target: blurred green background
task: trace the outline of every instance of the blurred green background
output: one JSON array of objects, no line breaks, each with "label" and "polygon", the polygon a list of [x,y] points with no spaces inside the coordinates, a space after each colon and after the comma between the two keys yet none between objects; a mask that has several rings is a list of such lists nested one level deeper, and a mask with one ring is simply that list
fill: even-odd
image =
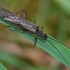
[{"label": "blurred green background", "polygon": [[[0,0],[0,6],[5,8],[15,13],[23,9],[26,10],[26,19],[30,21],[30,22],[34,22],[35,19],[36,21],[36,25],[39,25],[41,29],[42,25],[44,27],[43,31],[48,34],[55,38],[64,43],[68,46],[70,46],[70,27],[69,29],[70,23],[69,24],[70,14],[70,1],[68,0]],[[0,24],[0,61],[7,69],[8,70],[67,70],[68,68],[57,60],[47,53],[45,52],[37,46],[33,49],[32,46],[33,48],[34,43],[32,43],[28,40],[26,39],[15,31],[10,31],[10,28],[4,28],[5,24],[4,26],[1,22]],[[23,13],[18,14],[22,17]]]}]

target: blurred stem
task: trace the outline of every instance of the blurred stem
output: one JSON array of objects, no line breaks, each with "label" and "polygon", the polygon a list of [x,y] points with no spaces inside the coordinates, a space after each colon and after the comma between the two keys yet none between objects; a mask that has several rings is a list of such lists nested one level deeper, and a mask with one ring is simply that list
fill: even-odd
[{"label": "blurred stem", "polygon": [[57,39],[63,42],[66,40],[68,33],[68,28],[69,18],[65,15],[61,13],[61,16],[59,21],[58,30]]},{"label": "blurred stem", "polygon": [[70,15],[70,0],[51,0],[53,1],[65,12],[69,15]]}]

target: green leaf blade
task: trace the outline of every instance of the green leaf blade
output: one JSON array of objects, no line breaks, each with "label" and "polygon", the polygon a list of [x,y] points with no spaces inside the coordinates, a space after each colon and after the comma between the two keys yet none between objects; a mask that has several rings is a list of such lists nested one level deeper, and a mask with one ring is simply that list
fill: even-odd
[{"label": "green leaf blade", "polygon": [[0,70],[7,70],[4,66],[0,63]]},{"label": "green leaf blade", "polygon": [[[68,47],[56,40],[56,39],[53,38],[51,36],[47,35],[48,36],[46,41],[42,40],[40,37],[38,37],[38,41],[37,41],[37,44],[38,46],[53,56],[54,57],[67,66],[70,67],[70,59],[69,59],[70,58],[70,49]],[[31,41],[34,42],[35,36],[35,35],[27,32],[24,32],[24,31],[23,32],[19,32],[19,31],[22,31],[22,29],[18,26],[15,25],[14,26],[11,26],[11,28],[17,30],[18,33],[19,33]],[[12,22],[9,22],[9,21],[5,20],[3,18],[0,18],[0,22],[6,25],[8,25],[8,26],[12,24]],[[50,41],[48,42],[48,41]],[[53,46],[53,45],[55,45]],[[55,46],[55,47],[54,47]]]}]

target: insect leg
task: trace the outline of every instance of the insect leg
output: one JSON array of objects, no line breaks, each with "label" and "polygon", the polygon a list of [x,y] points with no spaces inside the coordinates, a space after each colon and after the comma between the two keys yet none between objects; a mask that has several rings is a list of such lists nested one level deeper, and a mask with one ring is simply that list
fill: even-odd
[{"label": "insect leg", "polygon": [[41,27],[41,31],[43,28],[44,27]]},{"label": "insect leg", "polygon": [[33,47],[33,49],[36,45],[38,37],[39,25],[36,30],[36,34],[35,43]]},{"label": "insect leg", "polygon": [[22,12],[24,13],[23,17],[26,18],[26,10],[21,10],[15,13],[16,14],[17,14],[21,12]]},{"label": "insect leg", "polygon": [[36,34],[35,43],[33,47],[34,48],[35,47],[37,42],[38,36]]},{"label": "insect leg", "polygon": [[9,26],[4,26],[4,28],[11,27]]},{"label": "insect leg", "polygon": [[[12,30],[12,29],[9,31],[18,31],[16,30]],[[14,24],[11,25],[11,26],[7,26],[9,27],[13,26]],[[18,22],[17,25],[19,26]]]},{"label": "insect leg", "polygon": [[34,25],[36,22],[36,20],[34,20]]},{"label": "insect leg", "polygon": [[11,31],[17,31],[21,33],[25,32],[24,31],[28,32],[27,31],[24,27],[23,29],[20,24],[16,24],[22,29],[22,31],[16,30],[18,29],[10,30]]},{"label": "insect leg", "polygon": [[4,28],[10,27],[14,25],[14,24],[9,25],[11,26],[4,26]]}]

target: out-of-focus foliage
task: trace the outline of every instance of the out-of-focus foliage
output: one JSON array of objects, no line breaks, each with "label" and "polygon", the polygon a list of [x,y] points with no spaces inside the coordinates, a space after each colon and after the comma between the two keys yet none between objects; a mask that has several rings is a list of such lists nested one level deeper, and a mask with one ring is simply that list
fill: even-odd
[{"label": "out-of-focus foliage", "polygon": [[[26,19],[32,22],[36,19],[38,21],[35,23],[41,27],[43,26],[44,27],[43,31],[48,34],[49,34],[54,37],[61,41],[66,43],[69,47],[70,45],[70,31],[69,24],[70,26],[69,22],[70,10],[70,1],[68,0],[0,0],[0,6],[5,8],[13,12],[16,12],[20,10],[25,9],[26,11]],[[3,54],[2,60],[0,60],[6,67],[9,70],[55,70],[59,69],[60,70],[67,70],[67,67],[66,67],[58,61],[53,58],[53,57],[46,53],[44,51],[37,47],[34,49],[32,49],[33,45],[30,41],[27,40],[17,33],[15,32],[17,31],[10,31],[10,28],[4,28],[4,25],[0,23],[0,47],[3,51],[2,52],[2,56]],[[22,13],[18,14],[22,16]]]},{"label": "out-of-focus foliage", "polygon": [[0,62],[0,70],[6,70],[6,69]]},{"label": "out-of-focus foliage", "polygon": [[[47,40],[43,41],[45,40],[42,40],[39,36],[36,44],[40,46],[38,47],[40,47],[47,52],[59,60],[67,66],[70,67],[70,59],[69,61],[70,55],[69,57],[70,53],[70,49],[65,45],[57,40],[53,38],[47,34]],[[18,26],[14,24],[12,27],[11,25],[13,24],[12,22],[5,20],[2,18],[0,18],[0,22],[8,26],[11,26],[10,28],[17,31],[19,33],[28,39],[33,42],[35,42],[34,39],[36,36],[35,35],[28,32],[22,31],[21,27]],[[55,52],[56,52],[56,53],[55,54]],[[1,57],[2,57],[2,56],[1,55]],[[19,65],[20,65],[20,64],[19,63]]]}]

